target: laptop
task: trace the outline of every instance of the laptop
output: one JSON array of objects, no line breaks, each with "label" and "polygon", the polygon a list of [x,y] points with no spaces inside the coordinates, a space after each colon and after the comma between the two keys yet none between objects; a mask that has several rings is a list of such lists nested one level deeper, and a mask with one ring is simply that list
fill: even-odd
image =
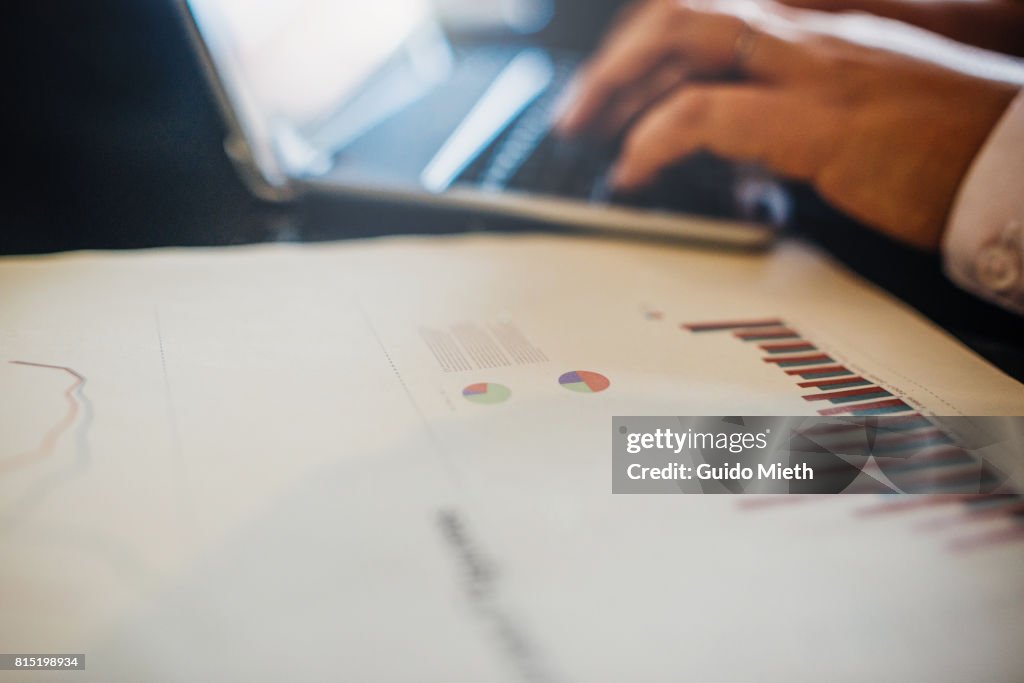
[{"label": "laptop", "polygon": [[454,39],[431,0],[181,0],[181,7],[228,127],[225,149],[252,193],[264,199],[287,202],[309,196],[359,197],[449,207],[522,218],[552,226],[682,239],[742,248],[765,248],[786,218],[788,204],[784,189],[756,166],[738,166],[705,154],[695,155],[664,174],[659,184],[635,195],[619,196],[610,190],[607,178],[617,152],[615,145],[561,139],[550,130],[559,99],[584,55],[542,47],[495,31],[488,38]]}]

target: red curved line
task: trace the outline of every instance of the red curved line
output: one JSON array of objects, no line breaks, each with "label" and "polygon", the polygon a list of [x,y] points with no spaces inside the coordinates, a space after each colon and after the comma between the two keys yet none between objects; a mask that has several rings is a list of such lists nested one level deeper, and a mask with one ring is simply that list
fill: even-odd
[{"label": "red curved line", "polygon": [[9,363],[21,365],[66,371],[76,379],[64,392],[69,405],[68,410],[64,417],[47,431],[37,448],[0,460],[0,474],[9,472],[47,457],[53,454],[58,440],[74,423],[80,408],[79,400],[74,395],[85,383],[85,378],[69,367],[17,360]]}]

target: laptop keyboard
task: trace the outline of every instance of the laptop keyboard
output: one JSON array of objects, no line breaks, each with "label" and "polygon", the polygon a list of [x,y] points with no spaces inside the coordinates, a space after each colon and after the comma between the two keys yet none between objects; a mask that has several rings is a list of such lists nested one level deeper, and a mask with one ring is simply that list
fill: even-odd
[{"label": "laptop keyboard", "polygon": [[607,187],[607,175],[614,157],[609,150],[598,149],[593,146],[563,140],[548,134],[539,143],[534,150],[508,181],[507,186],[511,189],[539,193],[547,192],[561,196],[598,201],[609,199]]},{"label": "laptop keyboard", "polygon": [[505,129],[459,176],[457,183],[476,185],[482,189],[493,191],[509,190],[642,208],[733,218],[737,216],[736,170],[732,165],[708,154],[696,154],[664,173],[658,183],[638,193],[620,196],[610,191],[607,177],[619,150],[613,145],[604,146],[588,141],[565,140],[551,133],[551,125],[559,99],[578,63],[578,59],[563,57],[557,59],[553,83]]},{"label": "laptop keyboard", "polygon": [[477,184],[488,190],[506,189],[584,199],[600,199],[605,176],[614,158],[613,150],[562,139],[552,134],[551,125],[559,98],[579,61],[571,58],[557,59],[552,84],[467,167],[459,177],[458,182]]}]

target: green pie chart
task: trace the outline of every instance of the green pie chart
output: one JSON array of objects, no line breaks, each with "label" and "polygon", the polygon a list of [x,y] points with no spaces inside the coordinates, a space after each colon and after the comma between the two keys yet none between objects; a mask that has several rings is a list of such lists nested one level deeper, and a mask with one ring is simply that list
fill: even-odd
[{"label": "green pie chart", "polygon": [[510,397],[511,393],[510,389],[504,385],[490,382],[483,382],[469,385],[462,390],[463,397],[470,402],[485,405],[491,405],[501,403],[505,401]]}]

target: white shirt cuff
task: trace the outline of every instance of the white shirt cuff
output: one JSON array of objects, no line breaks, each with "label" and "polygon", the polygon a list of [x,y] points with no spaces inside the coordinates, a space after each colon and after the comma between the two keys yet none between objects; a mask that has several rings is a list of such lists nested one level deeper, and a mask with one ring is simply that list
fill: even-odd
[{"label": "white shirt cuff", "polygon": [[963,182],[954,205],[943,241],[946,274],[961,287],[1011,310],[1024,314],[1024,90],[1012,102],[976,157]]}]

